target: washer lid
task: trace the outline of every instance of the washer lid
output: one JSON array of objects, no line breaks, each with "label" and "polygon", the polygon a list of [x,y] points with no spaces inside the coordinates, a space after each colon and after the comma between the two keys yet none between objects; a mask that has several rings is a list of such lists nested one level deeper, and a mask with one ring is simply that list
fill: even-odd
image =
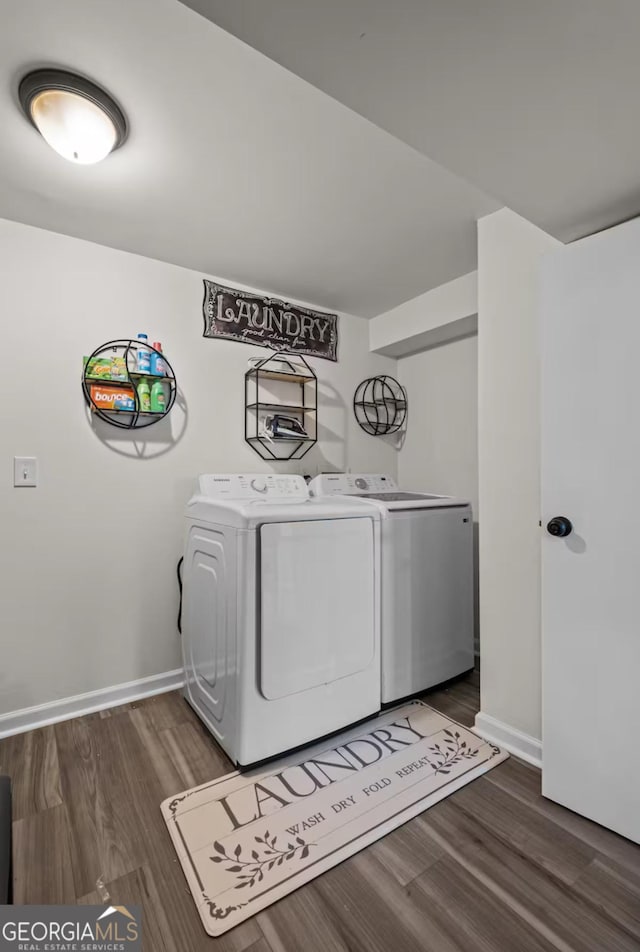
[{"label": "washer lid", "polygon": [[445,498],[437,495],[400,491],[395,491],[391,492],[356,493],[355,495],[360,498],[374,499],[388,503],[412,500],[439,500]]},{"label": "washer lid", "polygon": [[434,494],[407,492],[395,492],[391,493],[371,493],[359,494],[359,498],[371,505],[377,505],[385,514],[403,510],[419,510],[466,507],[470,507],[470,501],[454,497],[433,495]]},{"label": "washer lid", "polygon": [[396,510],[456,507],[470,506],[470,502],[465,499],[423,492],[401,491],[390,476],[383,474],[362,474],[333,473],[319,475],[312,480],[309,488],[315,498],[360,498],[368,501],[379,508],[385,513]]}]

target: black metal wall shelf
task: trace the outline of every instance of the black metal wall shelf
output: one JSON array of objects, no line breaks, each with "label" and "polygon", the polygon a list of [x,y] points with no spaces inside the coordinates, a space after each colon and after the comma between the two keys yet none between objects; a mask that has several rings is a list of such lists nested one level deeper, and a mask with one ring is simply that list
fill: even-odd
[{"label": "black metal wall shelf", "polygon": [[[154,374],[137,370],[137,351],[141,341],[130,339],[120,339],[107,342],[96,349],[88,358],[83,370],[82,388],[85,399],[92,412],[101,419],[114,426],[124,429],[138,429],[152,425],[167,416],[175,403],[177,388],[175,374],[165,354],[145,343],[145,349],[159,355],[162,359],[165,370],[165,374]],[[134,409],[99,406],[92,395],[92,386],[121,389],[133,395]],[[165,406],[161,411],[142,410],[137,388],[142,379],[146,379],[150,386],[157,381],[162,381],[164,390]],[[91,373],[92,361],[99,359],[112,359],[117,357],[122,359],[121,367],[127,379],[112,379],[108,376]]]},{"label": "black metal wall shelf", "polygon": [[394,378],[386,374],[366,379],[360,383],[355,392],[353,406],[358,425],[368,434],[378,436],[398,432],[405,424],[407,413],[407,394],[405,388]]},{"label": "black metal wall shelf", "polygon": [[[316,375],[303,357],[297,356],[293,360],[279,352],[259,361],[245,373],[245,440],[263,459],[278,460],[301,459],[317,441],[317,380]],[[269,435],[265,421],[278,415],[291,417],[299,422],[306,435],[288,437]],[[273,394],[264,394],[264,388],[274,383],[292,385],[291,397],[281,401],[275,398]]]},{"label": "black metal wall shelf", "polygon": [[298,405],[292,405],[277,403],[261,402],[259,403],[255,403],[247,404],[247,409],[267,409],[284,412],[307,413],[317,412],[315,408]]}]

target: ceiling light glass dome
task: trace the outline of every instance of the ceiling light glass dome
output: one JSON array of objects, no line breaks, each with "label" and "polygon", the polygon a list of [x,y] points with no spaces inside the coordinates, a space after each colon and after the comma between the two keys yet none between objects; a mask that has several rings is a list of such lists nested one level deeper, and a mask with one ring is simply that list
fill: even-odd
[{"label": "ceiling light glass dome", "polygon": [[128,131],[124,114],[118,105],[104,90],[85,78],[64,70],[36,70],[23,78],[19,90],[20,101],[27,116],[50,146],[63,157],[76,164],[92,164],[100,161],[124,142]]}]

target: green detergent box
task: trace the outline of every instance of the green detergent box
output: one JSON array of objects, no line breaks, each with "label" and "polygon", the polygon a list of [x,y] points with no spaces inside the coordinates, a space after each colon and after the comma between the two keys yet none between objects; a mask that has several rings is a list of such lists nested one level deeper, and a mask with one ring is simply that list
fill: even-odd
[{"label": "green detergent box", "polygon": [[83,364],[86,376],[92,379],[120,381],[126,382],[128,378],[126,365],[124,357],[116,356],[108,358],[103,358],[95,357],[89,358],[85,356],[83,359]]}]

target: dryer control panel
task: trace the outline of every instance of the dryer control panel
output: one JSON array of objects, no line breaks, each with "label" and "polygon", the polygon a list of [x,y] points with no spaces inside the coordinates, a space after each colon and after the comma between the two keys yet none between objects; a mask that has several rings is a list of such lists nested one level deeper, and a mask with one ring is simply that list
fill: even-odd
[{"label": "dryer control panel", "polygon": [[360,495],[371,493],[392,492],[397,490],[397,484],[392,477],[382,474],[363,474],[329,473],[319,475],[312,480],[310,485],[311,495],[316,496],[324,496],[338,494],[343,495],[347,494]]},{"label": "dryer control panel", "polygon": [[309,490],[303,477],[299,475],[263,474],[205,474],[199,476],[199,495],[215,498],[240,499],[267,499],[272,501],[279,499],[293,499],[304,500],[309,498]]}]

